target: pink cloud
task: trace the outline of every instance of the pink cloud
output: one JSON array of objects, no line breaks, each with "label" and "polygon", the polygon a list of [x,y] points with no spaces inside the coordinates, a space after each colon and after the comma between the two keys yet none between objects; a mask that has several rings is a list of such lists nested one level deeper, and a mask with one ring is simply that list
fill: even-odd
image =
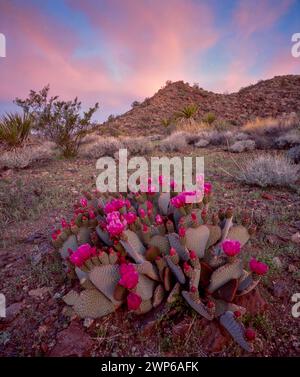
[{"label": "pink cloud", "polygon": [[262,0],[258,1],[248,0],[240,1],[234,15],[234,21],[237,26],[239,30],[239,35],[249,36],[254,33],[268,28],[274,24],[280,17],[286,13],[289,8],[294,2],[294,0]]}]

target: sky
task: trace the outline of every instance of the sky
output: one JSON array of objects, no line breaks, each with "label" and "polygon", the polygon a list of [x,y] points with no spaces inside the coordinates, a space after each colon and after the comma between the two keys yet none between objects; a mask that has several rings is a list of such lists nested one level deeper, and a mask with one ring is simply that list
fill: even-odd
[{"label": "sky", "polygon": [[6,38],[6,58],[0,58],[0,113],[16,110],[12,102],[15,97],[25,98],[31,89],[38,90],[50,83],[51,93],[67,100],[77,97],[81,100],[85,109],[97,102],[101,105],[94,119],[103,122],[110,114],[117,115],[129,110],[132,102],[136,100],[141,101],[151,96],[169,80],[173,81],[182,80],[191,84],[198,83],[202,88],[220,93],[238,91],[240,88],[277,75],[290,74],[300,74],[300,58],[293,57],[291,53],[292,44],[291,40],[293,33],[300,33],[300,0],[136,0],[0,0],[0,31]]}]

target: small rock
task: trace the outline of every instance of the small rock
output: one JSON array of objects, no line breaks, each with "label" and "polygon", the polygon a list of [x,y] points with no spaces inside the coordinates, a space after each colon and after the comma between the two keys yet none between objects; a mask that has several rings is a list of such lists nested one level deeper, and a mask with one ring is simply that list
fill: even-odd
[{"label": "small rock", "polygon": [[83,323],[84,327],[89,328],[94,322],[94,320],[90,318],[85,318]]},{"label": "small rock", "polygon": [[64,357],[75,356],[80,357],[85,356],[89,356],[93,345],[93,342],[89,335],[85,333],[80,325],[76,322],[72,322],[68,328],[58,333],[56,343],[54,347],[50,352],[49,356],[54,357]]},{"label": "small rock", "polygon": [[8,323],[11,322],[19,315],[21,311],[24,307],[24,303],[22,302],[17,302],[10,305],[10,306],[6,308],[6,316],[4,320],[4,321]]},{"label": "small rock", "polygon": [[298,269],[295,265],[291,264],[289,264],[288,269],[288,270],[290,273],[294,273],[298,271]]},{"label": "small rock", "polygon": [[300,232],[296,232],[298,233],[293,234],[291,238],[291,241],[297,244],[300,244]]},{"label": "small rock", "polygon": [[195,147],[200,147],[198,148],[205,147],[208,145],[209,145],[209,141],[205,139],[200,139],[199,141],[195,143]]},{"label": "small rock", "polygon": [[229,150],[230,152],[239,153],[246,151],[250,151],[254,150],[256,145],[254,140],[242,140],[242,141],[238,141],[229,147]]},{"label": "small rock", "polygon": [[118,354],[115,352],[114,351],[111,355],[111,357],[118,357]]},{"label": "small rock", "polygon": [[246,295],[238,297],[237,298],[235,302],[237,305],[245,307],[248,313],[252,315],[254,315],[262,313],[266,310],[268,305],[261,295],[259,291],[260,290],[256,288],[250,292]]},{"label": "small rock", "polygon": [[42,299],[45,295],[51,291],[51,288],[47,287],[41,287],[43,288],[39,288],[31,290],[28,292],[29,296]]},{"label": "small rock", "polygon": [[264,199],[272,201],[274,200],[274,196],[266,192],[265,192],[261,194],[261,197]]},{"label": "small rock", "polygon": [[283,265],[279,257],[274,257],[272,261],[273,261],[274,266],[279,269],[281,269]]},{"label": "small rock", "polygon": [[273,294],[275,297],[282,298],[287,296],[288,294],[288,290],[286,285],[283,281],[279,281],[275,283],[273,289]]}]

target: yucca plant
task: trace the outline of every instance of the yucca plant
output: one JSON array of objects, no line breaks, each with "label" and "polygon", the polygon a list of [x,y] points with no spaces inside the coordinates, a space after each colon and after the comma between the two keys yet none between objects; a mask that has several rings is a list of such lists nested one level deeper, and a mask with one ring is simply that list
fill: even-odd
[{"label": "yucca plant", "polygon": [[15,148],[23,144],[28,137],[30,133],[32,125],[32,119],[30,115],[26,114],[21,115],[17,113],[7,113],[0,119],[0,142],[2,142],[10,148]]},{"label": "yucca plant", "polygon": [[195,104],[191,104],[184,107],[184,108],[176,113],[176,118],[179,119],[190,120],[194,119],[198,111],[198,106]]}]

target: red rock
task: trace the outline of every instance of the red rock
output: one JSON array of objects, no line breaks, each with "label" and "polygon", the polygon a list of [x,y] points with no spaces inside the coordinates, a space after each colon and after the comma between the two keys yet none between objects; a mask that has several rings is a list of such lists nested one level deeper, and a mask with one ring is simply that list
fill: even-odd
[{"label": "red rock", "polygon": [[261,197],[264,199],[272,201],[274,200],[274,196],[266,192],[262,193]]},{"label": "red rock", "polygon": [[240,297],[235,298],[235,302],[237,305],[245,307],[248,313],[252,315],[255,315],[264,312],[267,308],[268,306],[266,302],[262,297],[258,289],[259,288],[257,288],[245,295]]},{"label": "red rock", "polygon": [[207,321],[207,323],[204,328],[204,333],[202,338],[203,340],[203,347],[207,352],[212,353],[218,352],[222,351],[225,346],[227,345],[230,340],[231,339],[229,335],[225,330],[221,329],[219,325],[214,321]]},{"label": "red rock", "polygon": [[85,333],[82,327],[78,323],[72,322],[70,326],[66,329],[58,333],[56,343],[54,347],[51,351],[49,355],[51,357],[62,357],[75,356],[80,357],[85,356],[89,356],[93,345],[93,342],[89,335]]},{"label": "red rock", "polygon": [[6,316],[4,320],[4,321],[8,323],[13,321],[20,313],[21,311],[24,307],[24,302],[18,302],[11,304],[6,310]]}]

